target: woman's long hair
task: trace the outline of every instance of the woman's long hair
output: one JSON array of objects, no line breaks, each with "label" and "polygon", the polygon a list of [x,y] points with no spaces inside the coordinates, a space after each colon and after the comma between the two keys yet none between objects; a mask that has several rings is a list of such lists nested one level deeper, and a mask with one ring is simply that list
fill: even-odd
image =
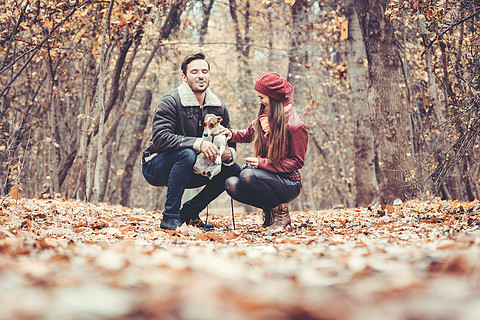
[{"label": "woman's long hair", "polygon": [[286,125],[284,107],[284,100],[281,101],[270,98],[270,106],[268,113],[270,132],[268,136],[269,144],[268,151],[266,147],[266,138],[262,129],[259,119],[263,112],[264,112],[265,106],[261,106],[254,125],[255,130],[254,147],[255,155],[261,157],[266,157],[269,162],[275,162],[285,157],[286,143]]}]

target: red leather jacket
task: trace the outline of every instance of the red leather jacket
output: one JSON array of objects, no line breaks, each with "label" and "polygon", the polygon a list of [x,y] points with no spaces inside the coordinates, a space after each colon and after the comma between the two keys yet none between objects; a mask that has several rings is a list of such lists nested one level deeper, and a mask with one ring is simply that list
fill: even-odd
[{"label": "red leather jacket", "polygon": [[[286,156],[278,161],[269,163],[267,158],[258,157],[259,161],[258,168],[264,169],[279,174],[292,180],[301,181],[301,176],[299,170],[303,167],[308,143],[308,132],[305,125],[301,120],[293,107],[285,114],[287,125],[287,137]],[[232,142],[241,143],[249,143],[253,141],[255,128],[254,130],[253,121],[248,128],[243,130],[238,130],[232,129]]]}]

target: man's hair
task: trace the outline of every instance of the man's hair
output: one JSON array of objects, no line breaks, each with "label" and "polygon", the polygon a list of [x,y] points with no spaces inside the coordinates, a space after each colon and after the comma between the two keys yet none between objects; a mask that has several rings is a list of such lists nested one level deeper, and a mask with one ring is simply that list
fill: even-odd
[{"label": "man's hair", "polygon": [[204,60],[207,62],[208,68],[210,71],[210,66],[208,62],[205,58],[205,54],[203,52],[197,51],[195,52],[193,52],[185,57],[181,65],[181,69],[184,75],[186,75],[187,71],[187,67],[189,63],[195,60]]}]

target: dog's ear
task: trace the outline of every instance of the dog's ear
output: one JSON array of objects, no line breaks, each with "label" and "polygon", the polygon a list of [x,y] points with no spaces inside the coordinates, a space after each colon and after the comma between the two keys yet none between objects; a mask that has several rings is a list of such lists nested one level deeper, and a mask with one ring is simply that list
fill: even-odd
[{"label": "dog's ear", "polygon": [[212,116],[216,116],[212,114],[205,114],[203,117],[203,124],[206,125],[207,125],[208,121],[209,122],[212,117]]}]

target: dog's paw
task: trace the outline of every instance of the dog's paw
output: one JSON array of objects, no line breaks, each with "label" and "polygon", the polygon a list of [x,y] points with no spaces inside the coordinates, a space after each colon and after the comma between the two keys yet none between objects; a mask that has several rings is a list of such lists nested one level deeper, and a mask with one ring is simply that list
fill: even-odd
[{"label": "dog's paw", "polygon": [[215,160],[215,164],[218,165],[220,165],[222,163],[221,158],[219,155]]}]

